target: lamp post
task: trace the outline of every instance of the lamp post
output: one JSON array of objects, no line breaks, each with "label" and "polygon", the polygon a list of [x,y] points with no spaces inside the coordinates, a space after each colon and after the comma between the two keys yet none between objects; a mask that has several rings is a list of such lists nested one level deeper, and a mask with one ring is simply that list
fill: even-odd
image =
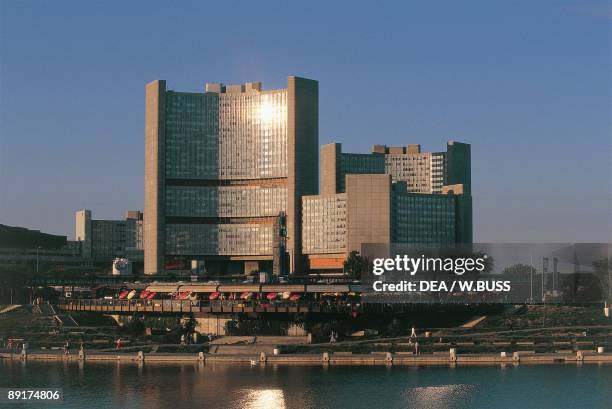
[{"label": "lamp post", "polygon": [[36,273],[39,273],[39,251],[42,247],[41,246],[37,246],[36,251]]},{"label": "lamp post", "polygon": [[530,304],[533,304],[533,275],[534,271],[533,262],[533,256],[531,256],[530,261]]}]

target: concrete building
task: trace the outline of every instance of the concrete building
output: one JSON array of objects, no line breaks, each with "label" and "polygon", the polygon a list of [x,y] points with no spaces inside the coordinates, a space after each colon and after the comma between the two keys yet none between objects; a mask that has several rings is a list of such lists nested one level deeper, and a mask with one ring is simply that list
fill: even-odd
[{"label": "concrete building", "polygon": [[329,264],[335,265],[344,260],[347,254],[351,251],[360,249],[362,243],[372,243],[389,242],[391,238],[391,179],[389,175],[346,175],[346,193],[314,195],[303,197],[303,252],[309,256],[309,269],[323,268]]},{"label": "concrete building", "polygon": [[89,261],[81,256],[81,249],[80,242],[67,240],[66,236],[43,233],[38,230],[32,230],[20,227],[7,226],[0,224],[0,272],[25,272],[30,271],[45,274],[52,272],[60,272],[71,270],[86,271]]},{"label": "concrete building", "polygon": [[256,270],[272,271],[274,222],[283,211],[286,216],[287,237],[286,251],[291,272],[304,272],[305,265],[301,250],[301,197],[317,193],[318,145],[318,82],[293,76],[288,78],[287,89],[263,90],[260,82],[238,85],[206,84],[205,91],[200,93],[177,92],[167,89],[165,81],[157,80],[146,85],[145,162],[145,274],[161,273],[175,266],[182,266],[190,259],[204,262],[207,270],[213,273],[246,274]]},{"label": "concrete building", "polygon": [[83,257],[90,258],[95,261],[106,261],[111,262],[114,257],[124,257],[137,262],[143,260],[143,214],[139,211],[127,211],[124,220],[93,220],[91,210],[78,210],[75,215],[75,238],[81,245],[81,253]]},{"label": "concrete building", "polygon": [[455,208],[456,195],[448,195],[418,194],[407,191],[407,182],[393,182],[390,174],[349,174],[345,176],[346,189],[345,193],[325,194],[303,197],[303,253],[307,255],[309,270],[340,270],[349,252],[361,250],[361,245],[368,243],[455,244],[456,215]]},{"label": "concrete building", "polygon": [[447,152],[421,152],[420,145],[409,145],[405,147],[387,147],[383,145],[375,145],[371,154],[342,153],[341,144],[336,143],[325,145],[321,147],[320,195],[307,196],[303,197],[303,253],[307,255],[310,271],[339,270],[350,251],[359,251],[363,243],[386,243],[437,244],[472,243],[470,145],[451,141],[447,146]]},{"label": "concrete building", "polygon": [[321,194],[345,192],[344,179],[346,174],[390,174],[394,181],[406,181],[408,192],[431,194],[442,193],[442,187],[446,185],[464,184],[464,192],[471,193],[471,148],[469,144],[452,141],[448,141],[446,152],[422,152],[419,144],[414,144],[401,147],[389,147],[385,145],[373,145],[371,154],[343,153],[341,143],[326,144],[321,147],[321,157],[320,190]]},{"label": "concrete building", "polygon": [[[399,147],[389,147],[385,145],[374,145],[370,154],[343,153],[341,144],[337,143],[328,144],[321,147],[320,191],[322,195],[345,192],[345,177],[349,174],[389,174],[394,182],[405,182],[406,193],[427,194],[454,194],[455,218],[455,243],[471,243],[473,239],[472,226],[471,171],[471,145],[454,141],[448,141],[446,152],[422,152],[420,145],[416,144]],[[404,203],[407,199],[403,199],[396,203]],[[403,189],[398,187],[396,191]],[[417,199],[409,199],[413,202]]]}]

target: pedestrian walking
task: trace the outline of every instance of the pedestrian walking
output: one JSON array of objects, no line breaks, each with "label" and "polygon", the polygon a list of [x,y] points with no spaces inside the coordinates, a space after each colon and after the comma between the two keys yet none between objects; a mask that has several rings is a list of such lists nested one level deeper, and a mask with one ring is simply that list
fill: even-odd
[{"label": "pedestrian walking", "polygon": [[415,327],[413,326],[411,330],[411,333],[409,339],[410,340],[419,338],[417,336]]}]

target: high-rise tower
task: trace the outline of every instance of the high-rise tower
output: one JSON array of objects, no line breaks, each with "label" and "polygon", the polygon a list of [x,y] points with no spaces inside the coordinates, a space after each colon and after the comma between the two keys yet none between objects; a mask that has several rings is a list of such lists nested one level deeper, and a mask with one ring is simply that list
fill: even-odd
[{"label": "high-rise tower", "polygon": [[165,81],[159,79],[146,85],[145,206],[144,234],[145,252],[145,274],[160,273],[171,267],[184,265],[187,259],[204,260],[207,270],[222,273],[248,273],[252,271],[271,271],[273,250],[273,225],[280,212],[286,212],[287,250],[291,272],[301,273],[304,268],[301,252],[301,196],[317,194],[318,146],[318,81],[289,76],[286,89],[263,90],[260,82],[254,82],[237,85],[207,84],[204,93],[190,93],[167,90]]}]

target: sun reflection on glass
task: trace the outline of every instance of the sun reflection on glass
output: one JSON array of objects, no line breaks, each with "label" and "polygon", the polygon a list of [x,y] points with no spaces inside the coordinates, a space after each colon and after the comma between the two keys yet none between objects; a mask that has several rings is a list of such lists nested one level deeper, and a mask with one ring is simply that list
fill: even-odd
[{"label": "sun reflection on glass", "polygon": [[275,117],[275,109],[274,104],[270,101],[264,100],[261,105],[260,112],[260,118],[263,124],[264,123],[269,123],[273,121]]}]

